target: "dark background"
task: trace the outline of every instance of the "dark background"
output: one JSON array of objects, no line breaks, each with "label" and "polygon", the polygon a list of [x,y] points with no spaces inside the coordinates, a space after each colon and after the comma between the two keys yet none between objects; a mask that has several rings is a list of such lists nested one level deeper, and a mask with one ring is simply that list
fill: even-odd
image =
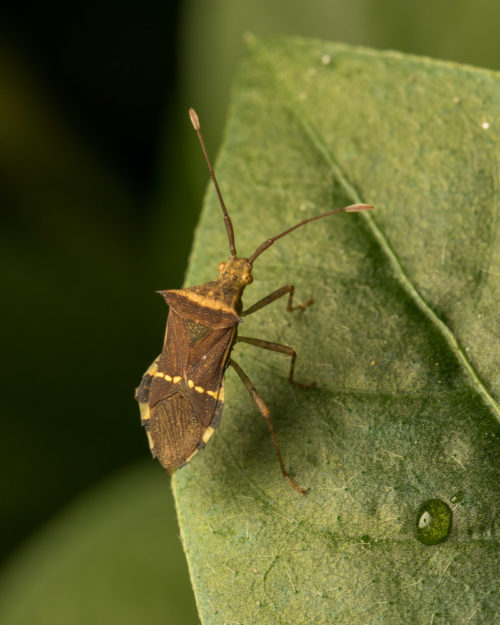
[{"label": "dark background", "polygon": [[180,286],[208,174],[187,116],[187,106],[197,106],[211,155],[215,154],[228,104],[230,79],[244,47],[242,32],[285,33],[313,36],[478,64],[495,69],[500,66],[497,26],[500,10],[493,0],[395,3],[384,0],[355,0],[347,2],[288,2],[286,11],[276,2],[131,1],[70,4],[51,0],[30,5],[4,3],[0,9],[0,266],[2,281],[1,462],[0,560],[13,553],[17,545],[58,512],[71,499],[112,472],[149,454],[132,393],[141,375],[160,350],[166,310],[155,290]]},{"label": "dark background", "polygon": [[[182,191],[178,173],[184,169],[176,125],[189,123],[187,115],[178,116],[178,2],[109,2],[105,10],[81,3],[64,12],[57,1],[32,5],[29,11],[14,3],[1,9],[3,108],[0,184],[2,215],[0,254],[3,289],[2,352],[2,474],[0,556],[6,556],[14,545],[77,493],[104,475],[146,453],[133,394],[142,372],[160,349],[166,310],[154,290],[180,285],[204,183],[191,201],[188,186]],[[153,235],[163,188],[167,190],[175,183],[168,205],[168,223],[160,238]],[[183,191],[185,200],[175,199]]]}]

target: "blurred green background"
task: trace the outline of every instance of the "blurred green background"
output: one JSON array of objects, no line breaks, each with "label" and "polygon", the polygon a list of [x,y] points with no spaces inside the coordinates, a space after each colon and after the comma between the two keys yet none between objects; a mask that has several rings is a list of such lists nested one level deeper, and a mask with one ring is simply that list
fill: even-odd
[{"label": "blurred green background", "polygon": [[[187,116],[188,105],[198,109],[210,154],[216,155],[230,98],[230,81],[244,49],[243,33],[302,35],[379,48],[388,48],[497,69],[500,65],[498,31],[500,4],[494,0],[425,0],[394,3],[388,0],[294,0],[124,1],[65,3],[51,0],[29,6],[5,2],[0,9],[0,270],[2,278],[2,338],[0,557],[7,567],[21,545],[77,497],[117,471],[149,456],[132,391],[161,346],[166,309],[154,290],[181,286],[208,173]],[[179,570],[187,602],[192,599],[178,539],[174,539]],[[165,515],[173,519],[172,502],[165,501]]]}]

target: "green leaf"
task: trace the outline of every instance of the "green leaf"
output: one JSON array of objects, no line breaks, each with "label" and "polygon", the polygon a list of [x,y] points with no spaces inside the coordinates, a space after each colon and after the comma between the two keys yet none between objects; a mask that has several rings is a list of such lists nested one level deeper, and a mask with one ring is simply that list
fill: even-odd
[{"label": "green leaf", "polygon": [[[205,450],[174,476],[174,488],[184,544],[203,624],[416,623],[493,623],[497,611],[499,475],[498,455],[500,376],[498,189],[500,81],[496,73],[392,53],[382,53],[316,41],[281,39],[265,43],[252,39],[234,90],[225,143],[216,168],[235,231],[238,254],[249,255],[264,239],[309,216],[358,201],[374,203],[374,213],[340,215],[306,227],[279,241],[255,262],[254,283],[244,295],[247,306],[283,284],[294,283],[298,300],[314,297],[315,305],[289,315],[282,300],[244,320],[239,333],[291,345],[298,351],[296,379],[317,381],[317,389],[293,389],[287,382],[289,362],[280,355],[241,344],[232,353],[267,401],[288,470],[310,493],[303,498],[282,479],[265,423],[231,368],[226,375],[226,405],[221,427]],[[217,264],[228,256],[228,246],[215,192],[209,189],[186,283],[195,284],[215,278]],[[416,539],[428,525],[427,543]],[[433,530],[432,511],[441,514]]]},{"label": "green leaf", "polygon": [[182,550],[178,538],[175,516],[168,487],[168,477],[151,463],[146,466],[136,465],[133,470],[124,471],[79,499],[18,553],[0,580],[0,622],[4,625],[112,625],[135,625],[141,623],[152,625],[184,625],[198,623],[187,578]]}]

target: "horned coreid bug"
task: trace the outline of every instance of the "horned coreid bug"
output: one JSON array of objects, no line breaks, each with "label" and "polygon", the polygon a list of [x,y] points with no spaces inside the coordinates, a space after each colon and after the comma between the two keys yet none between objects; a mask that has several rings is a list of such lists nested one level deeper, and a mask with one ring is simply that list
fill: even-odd
[{"label": "horned coreid bug", "polygon": [[277,240],[308,223],[340,212],[356,212],[372,209],[368,204],[357,204],[334,210],[304,220],[262,243],[249,258],[239,258],[236,253],[232,223],[228,214],[201,134],[199,121],[194,109],[189,109],[190,118],[199,139],[223,212],[231,256],[218,266],[219,276],[217,280],[198,286],[175,290],[160,291],[170,309],[162,351],[143,376],[140,386],[136,390],[136,398],[140,405],[141,419],[146,431],[152,453],[170,473],[190,460],[199,449],[203,448],[219,424],[224,402],[224,375],[227,368],[232,366],[248,391],[260,413],[265,417],[283,476],[295,490],[306,495],[306,490],[295,483],[286,470],[271,420],[269,410],[253,384],[241,368],[231,357],[232,350],[237,341],[284,354],[291,358],[288,381],[299,386],[313,386],[294,381],[295,351],[290,347],[260,339],[238,336],[238,325],[242,317],[253,313],[283,296],[288,295],[287,311],[291,312],[306,307],[312,303],[311,298],[300,305],[293,306],[294,285],[286,285],[276,290],[247,309],[243,311],[242,292],[252,281],[252,270],[255,260]]}]

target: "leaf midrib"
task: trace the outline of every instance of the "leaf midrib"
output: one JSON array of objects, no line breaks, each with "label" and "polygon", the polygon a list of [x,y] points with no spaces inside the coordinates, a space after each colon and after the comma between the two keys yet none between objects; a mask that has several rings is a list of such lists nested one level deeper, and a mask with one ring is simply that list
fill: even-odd
[{"label": "leaf midrib", "polygon": [[[366,223],[377,244],[387,259],[395,277],[400,286],[444,339],[457,360],[471,386],[487,406],[496,420],[500,423],[500,406],[485,386],[476,370],[468,358],[464,349],[450,327],[443,322],[414,285],[395,251],[392,247],[371,213],[363,212],[359,215]],[[366,203],[347,178],[337,160],[323,141],[320,134],[314,125],[300,108],[299,103],[292,91],[288,90],[275,68],[265,45],[254,40],[250,43],[254,49],[258,48],[262,53],[265,62],[269,69],[278,92],[284,94],[283,101],[302,127],[312,146],[323,158],[347,196],[354,203]]]}]

